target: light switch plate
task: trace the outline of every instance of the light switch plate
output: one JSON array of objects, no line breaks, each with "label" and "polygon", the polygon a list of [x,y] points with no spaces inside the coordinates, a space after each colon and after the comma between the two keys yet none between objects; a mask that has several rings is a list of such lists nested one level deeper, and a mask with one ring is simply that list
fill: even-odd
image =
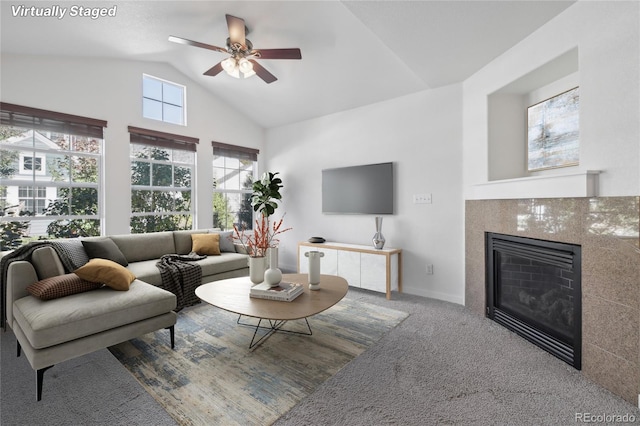
[{"label": "light switch plate", "polygon": [[432,202],[432,194],[430,193],[424,193],[422,194],[414,194],[413,197],[413,203],[416,204],[431,204]]}]

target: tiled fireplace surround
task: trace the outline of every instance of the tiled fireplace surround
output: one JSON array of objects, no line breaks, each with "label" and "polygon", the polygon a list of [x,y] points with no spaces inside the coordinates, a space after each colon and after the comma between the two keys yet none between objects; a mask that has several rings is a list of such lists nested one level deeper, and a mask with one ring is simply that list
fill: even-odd
[{"label": "tiled fireplace surround", "polygon": [[467,200],[465,208],[466,271],[466,307],[479,315],[485,316],[485,231],[582,245],[582,374],[636,406],[640,387],[640,197],[598,197],[593,198],[572,198],[497,200]]}]

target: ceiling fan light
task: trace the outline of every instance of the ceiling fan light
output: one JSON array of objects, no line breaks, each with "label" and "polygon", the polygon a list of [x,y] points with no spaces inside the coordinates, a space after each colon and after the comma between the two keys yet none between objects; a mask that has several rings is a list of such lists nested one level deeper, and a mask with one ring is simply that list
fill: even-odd
[{"label": "ceiling fan light", "polygon": [[257,74],[256,73],[252,68],[251,70],[244,72],[243,71],[243,76],[245,79],[250,77]]},{"label": "ceiling fan light", "polygon": [[240,70],[241,71],[246,74],[247,73],[253,71],[253,64],[247,59],[243,57],[238,62],[238,66]]},{"label": "ceiling fan light", "polygon": [[232,75],[239,72],[238,71],[237,63],[235,59],[236,58],[231,57],[222,61],[221,64],[222,68],[230,75]]}]

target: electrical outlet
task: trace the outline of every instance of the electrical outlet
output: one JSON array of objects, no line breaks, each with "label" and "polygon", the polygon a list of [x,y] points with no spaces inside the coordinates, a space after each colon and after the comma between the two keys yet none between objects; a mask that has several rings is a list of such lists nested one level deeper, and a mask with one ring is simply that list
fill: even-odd
[{"label": "electrical outlet", "polygon": [[426,267],[426,272],[428,275],[432,275],[433,273],[433,264],[427,264]]},{"label": "electrical outlet", "polygon": [[431,204],[432,202],[432,197],[431,193],[424,193],[422,194],[414,194],[413,197],[413,203],[416,204]]}]

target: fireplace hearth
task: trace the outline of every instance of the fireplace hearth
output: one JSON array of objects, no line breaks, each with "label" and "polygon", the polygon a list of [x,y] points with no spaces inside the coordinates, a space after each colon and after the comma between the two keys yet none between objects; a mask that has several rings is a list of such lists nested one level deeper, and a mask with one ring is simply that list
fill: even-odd
[{"label": "fireplace hearth", "polygon": [[486,232],[486,316],[533,343],[576,368],[581,370],[582,325],[581,320],[581,249],[578,245]]}]

